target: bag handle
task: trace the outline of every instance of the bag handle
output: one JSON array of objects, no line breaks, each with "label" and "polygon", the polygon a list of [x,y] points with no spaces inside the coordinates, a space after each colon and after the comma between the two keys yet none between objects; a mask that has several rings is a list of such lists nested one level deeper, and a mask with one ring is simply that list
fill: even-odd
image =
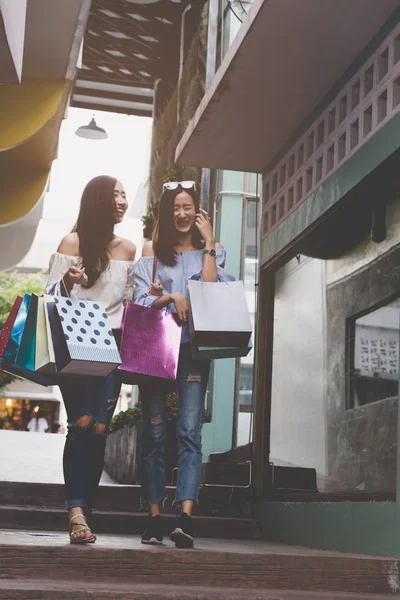
[{"label": "bag handle", "polygon": [[158,262],[156,254],[154,254],[153,264],[152,277],[152,283],[154,283],[155,279],[156,271]]}]

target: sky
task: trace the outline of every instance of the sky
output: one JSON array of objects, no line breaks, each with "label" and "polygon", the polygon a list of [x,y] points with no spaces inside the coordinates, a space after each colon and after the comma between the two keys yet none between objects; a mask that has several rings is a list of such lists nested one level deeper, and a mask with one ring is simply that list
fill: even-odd
[{"label": "sky", "polygon": [[[19,266],[43,268],[47,267],[50,255],[55,251],[62,237],[70,231],[77,217],[82,192],[87,182],[95,176],[105,174],[115,177],[124,185],[130,207],[123,223],[115,229],[117,234],[130,239],[141,249],[142,241],[142,230],[140,219],[146,209],[143,197],[141,202],[134,202],[140,184],[145,184],[148,178],[149,168],[152,119],[98,111],[94,113],[86,109],[70,108],[62,125],[59,139],[58,158],[53,162],[48,191],[45,198],[43,215],[30,251],[21,262]],[[106,130],[109,137],[105,140],[86,140],[75,135],[76,128],[88,124],[94,114],[98,126]]]}]

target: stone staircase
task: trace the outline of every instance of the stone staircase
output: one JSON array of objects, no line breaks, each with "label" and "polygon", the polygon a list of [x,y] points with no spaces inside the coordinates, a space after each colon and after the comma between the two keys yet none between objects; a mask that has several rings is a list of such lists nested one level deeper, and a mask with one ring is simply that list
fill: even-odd
[{"label": "stone staircase", "polygon": [[[64,487],[60,484],[23,483],[18,482],[0,482],[0,529],[14,529],[50,531],[66,531],[66,513],[64,507]],[[101,533],[137,535],[142,533],[146,525],[147,514],[140,506],[140,486],[131,486],[108,485],[99,487],[97,509],[91,521],[94,532]],[[253,517],[223,516],[212,516],[205,514],[196,514],[194,517],[196,530],[199,536],[206,538],[247,539],[256,539],[261,537],[260,522]],[[175,516],[175,510],[172,505],[175,494],[175,488],[169,486],[164,509],[164,520],[166,533],[172,529]]]},{"label": "stone staircase", "polygon": [[198,540],[194,550],[176,550],[168,540],[162,547],[141,546],[139,536],[102,534],[94,546],[70,546],[65,533],[51,532],[14,531],[10,529],[0,531],[1,572],[0,577],[0,598],[15,599],[61,598],[126,599],[167,600],[233,600],[237,599],[256,600],[382,600],[395,597],[398,593],[395,574],[398,570],[398,560],[351,555],[270,544],[260,540]]},{"label": "stone staircase", "polygon": [[[97,544],[88,546],[71,546],[68,542],[65,511],[61,508],[63,503],[63,485],[0,481],[0,599],[61,599],[68,598],[168,600],[291,600],[382,600],[396,596],[400,590],[398,583],[399,560],[351,555],[267,543],[260,538],[259,524],[254,518],[209,516],[198,514],[195,518],[198,537],[194,550],[177,550],[166,536],[163,547],[141,546],[139,535],[145,525],[146,513],[138,511],[140,492],[137,486],[100,486],[98,503],[99,512],[93,517],[93,528],[98,535]],[[171,487],[168,491],[164,520],[166,533],[171,529],[174,516],[171,504],[175,490]]]},{"label": "stone staircase", "polygon": [[[66,529],[66,516],[64,508],[64,490],[58,469],[59,457],[44,462],[52,447],[59,452],[61,447],[57,436],[50,437],[47,449],[41,441],[40,456],[31,449],[36,437],[21,435],[0,437],[0,454],[7,457],[1,470],[4,480],[0,484],[0,599],[35,599],[154,600],[382,600],[400,596],[399,560],[395,559],[352,555],[273,544],[262,540],[259,522],[251,516],[251,494],[246,489],[246,456],[221,455],[212,457],[215,467],[207,465],[208,480],[226,485],[206,487],[195,520],[197,536],[194,550],[177,550],[167,536],[162,547],[142,546],[139,537],[145,527],[146,513],[140,508],[140,490],[138,486],[109,485],[100,486],[96,513],[93,517],[93,528],[98,537],[96,544],[87,546],[70,546]],[[244,487],[236,493],[223,478],[230,471],[222,466],[231,462],[242,463],[243,467],[234,471]],[[171,529],[174,517],[173,500],[176,490],[169,486],[163,519],[166,533]],[[11,474],[20,476],[18,481],[11,481]],[[28,475],[32,478],[29,483],[23,478]],[[40,483],[46,475],[48,483]]]}]

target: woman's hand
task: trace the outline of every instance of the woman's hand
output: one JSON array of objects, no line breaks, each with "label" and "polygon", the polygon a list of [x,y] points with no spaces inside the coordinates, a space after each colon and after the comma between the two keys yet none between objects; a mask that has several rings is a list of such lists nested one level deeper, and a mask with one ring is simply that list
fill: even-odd
[{"label": "woman's hand", "polygon": [[85,272],[85,268],[80,269],[76,267],[72,266],[68,269],[68,270],[66,274],[67,278],[68,278],[72,288],[73,285],[86,285],[88,281],[88,277]]},{"label": "woman's hand", "polygon": [[182,323],[186,323],[188,318],[188,304],[186,298],[182,294],[178,292],[171,293],[171,299],[175,306],[177,314],[179,319]]},{"label": "woman's hand", "polygon": [[204,210],[200,208],[200,212],[196,215],[196,219],[195,224],[200,232],[203,239],[206,245],[206,247],[210,247],[214,248],[215,244],[214,236],[210,222],[209,214]]},{"label": "woman's hand", "polygon": [[162,296],[163,292],[163,287],[160,281],[159,280],[155,280],[155,281],[151,283],[150,288],[149,286],[148,294],[152,296]]}]

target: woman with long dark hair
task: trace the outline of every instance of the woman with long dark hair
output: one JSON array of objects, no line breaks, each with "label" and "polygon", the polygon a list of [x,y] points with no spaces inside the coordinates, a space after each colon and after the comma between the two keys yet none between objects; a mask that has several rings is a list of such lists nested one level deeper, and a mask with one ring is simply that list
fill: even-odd
[{"label": "woman with long dark hair", "polygon": [[[200,279],[206,282],[229,281],[234,278],[224,271],[225,252],[221,245],[215,241],[208,214],[200,208],[194,181],[166,182],[160,202],[158,217],[152,241],[145,244],[142,257],[136,264],[134,270],[135,294],[134,302],[144,306],[175,311],[182,326],[182,332],[177,379],[177,388],[179,399],[179,410],[177,426],[178,472],[176,502],[182,509],[170,537],[177,547],[193,547],[194,533],[191,515],[198,498],[202,460],[201,441],[201,425],[210,368],[210,360],[193,360],[189,340],[187,290],[187,279]],[[165,497],[165,473],[164,464],[166,421],[166,398],[171,384],[155,382],[139,386],[143,409],[143,501],[149,505],[149,524],[142,536],[142,542],[146,544],[160,544],[164,540],[160,516],[160,505]],[[152,287],[153,264],[156,259],[156,280]]]},{"label": "woman with long dark hair", "polygon": [[[103,303],[118,342],[124,301],[131,299],[133,294],[133,264],[137,247],[130,241],[114,235],[114,226],[121,222],[128,208],[125,190],[117,179],[107,176],[100,176],[91,180],[83,191],[78,218],[72,232],[63,238],[55,254],[51,256],[48,283],[48,292],[71,297],[103,302]],[[97,490],[103,469],[106,437],[120,391],[120,385],[115,370],[106,378],[95,377],[66,380],[60,387],[68,417],[68,432],[64,449],[63,464],[71,543],[93,543],[96,539],[86,522],[93,508]]]}]

